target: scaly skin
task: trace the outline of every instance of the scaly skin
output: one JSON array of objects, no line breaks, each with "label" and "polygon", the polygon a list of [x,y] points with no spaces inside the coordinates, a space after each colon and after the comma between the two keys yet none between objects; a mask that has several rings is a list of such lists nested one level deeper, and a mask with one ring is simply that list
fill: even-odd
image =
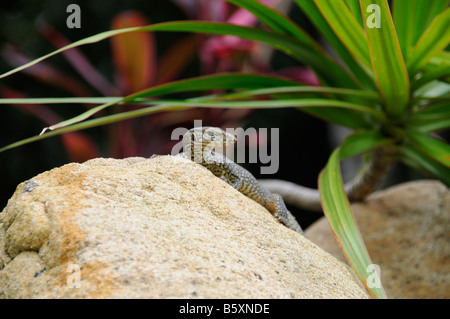
[{"label": "scaly skin", "polygon": [[303,232],[293,215],[288,211],[281,196],[277,194],[273,194],[264,188],[252,174],[237,164],[220,154],[213,151],[216,146],[222,146],[234,143],[236,142],[236,137],[216,127],[200,127],[189,130],[183,137],[183,144],[185,152],[180,155],[202,165],[212,172],[215,176],[219,177],[240,192],[263,206],[283,224],[289,228],[302,234]]}]

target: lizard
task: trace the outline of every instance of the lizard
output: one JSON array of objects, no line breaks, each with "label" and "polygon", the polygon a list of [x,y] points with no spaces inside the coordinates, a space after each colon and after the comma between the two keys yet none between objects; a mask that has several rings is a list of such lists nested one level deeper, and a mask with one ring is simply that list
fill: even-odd
[{"label": "lizard", "polygon": [[215,147],[224,146],[235,143],[237,139],[235,136],[217,127],[211,127],[206,126],[189,129],[183,136],[182,143],[185,151],[177,155],[191,160],[202,165],[217,177],[225,181],[235,189],[264,207],[281,223],[291,229],[303,235],[303,231],[293,215],[289,212],[281,196],[275,193],[271,193],[265,188],[260,183],[251,173],[222,154],[214,152]]}]

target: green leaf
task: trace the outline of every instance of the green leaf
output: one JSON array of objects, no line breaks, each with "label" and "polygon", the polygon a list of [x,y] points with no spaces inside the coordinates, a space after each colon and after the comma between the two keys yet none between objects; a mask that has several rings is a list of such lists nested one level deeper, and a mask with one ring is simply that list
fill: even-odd
[{"label": "green leaf", "polygon": [[[200,101],[178,100],[148,100],[148,104],[165,104],[195,107],[204,107],[250,109],[275,108],[285,108],[290,107],[305,108],[327,108],[331,107],[340,108],[347,110],[351,110],[359,112],[363,114],[370,114],[379,119],[384,119],[384,113],[376,109],[362,105],[337,100],[314,98],[305,98],[303,99],[283,99],[275,100],[253,101],[212,101],[204,100]],[[135,102],[143,103],[144,99],[140,99]],[[132,99],[127,101],[133,103]]]},{"label": "green leaf", "polygon": [[350,10],[362,28],[364,28],[364,23],[362,19],[361,10],[359,0],[345,0],[347,6]]},{"label": "green leaf", "polygon": [[268,44],[310,66],[315,72],[320,79],[335,86],[353,88],[357,87],[354,81],[345,70],[329,57],[319,52],[300,40],[278,33],[274,33],[253,28],[245,27],[224,23],[198,22],[183,21],[179,22],[167,23],[145,27],[145,30],[193,32],[226,35],[231,35]]},{"label": "green leaf", "polygon": [[427,0],[411,0],[407,1],[401,0],[393,0],[393,15],[399,41],[405,61],[408,61],[409,54],[412,48],[426,29],[430,24],[437,14],[441,13],[448,6],[449,0],[435,0],[431,1]]},{"label": "green leaf", "polygon": [[429,62],[429,64],[431,64],[434,66],[439,66],[443,64],[450,64],[450,52],[446,51],[441,51],[441,52],[435,55]]},{"label": "green leaf", "polygon": [[74,47],[91,43],[94,43],[113,36],[130,32],[152,31],[171,32],[192,32],[213,34],[220,35],[231,35],[268,44],[310,66],[321,80],[334,86],[343,87],[356,88],[355,82],[345,70],[329,57],[314,49],[310,45],[299,40],[279,33],[275,33],[253,28],[224,23],[189,21],[181,21],[179,22],[173,22],[161,23],[147,26],[122,29],[104,32],[96,35],[85,38],[41,57],[10,71],[0,75],[0,78],[4,77],[31,66],[45,59]]},{"label": "green leaf", "polygon": [[298,26],[287,17],[275,10],[257,1],[253,0],[226,0],[227,2],[232,3],[239,7],[243,8],[247,10],[256,16],[260,21],[268,26],[273,30],[277,32],[292,36],[308,44],[312,47],[320,51],[322,50],[319,45],[305,32]]},{"label": "green leaf", "polygon": [[434,105],[437,103],[441,103],[450,102],[450,85],[442,81],[434,81],[425,85],[421,87],[416,90],[414,96],[411,101],[411,105],[415,105],[419,104],[423,105],[424,104],[429,106]]},{"label": "green leaf", "polygon": [[332,154],[326,166],[319,176],[319,188],[322,206],[323,210],[332,230],[335,235],[344,254],[362,283],[366,288],[370,295],[375,298],[386,298],[386,295],[380,283],[371,289],[368,284],[369,276],[368,268],[372,263],[365,246],[353,215],[352,210],[345,193],[342,180],[339,163],[340,153],[339,147]]},{"label": "green leaf", "polygon": [[412,44],[414,45],[418,40],[426,28],[428,12],[431,6],[429,0],[414,0],[412,7],[409,8],[409,10],[414,12],[414,22],[412,25],[412,31],[411,29],[412,37]]},{"label": "green leaf", "polygon": [[301,109],[301,110],[306,112],[312,115],[322,119],[328,122],[330,122],[346,127],[356,130],[365,129],[371,129],[372,125],[371,121],[363,114],[349,109],[329,108],[310,108],[306,107]]},{"label": "green leaf", "polygon": [[21,66],[0,75],[0,79],[11,75],[21,70],[25,69],[42,61],[50,57],[70,49],[76,47],[83,45],[99,42],[100,41],[116,35],[139,30],[139,27],[135,27],[131,28],[117,30],[113,30],[100,33],[83,39],[70,44],[52,52],[41,57],[31,61]]},{"label": "green leaf", "polygon": [[[119,121],[164,111],[177,110],[198,107],[216,107],[221,108],[225,107],[232,108],[252,108],[256,109],[267,108],[292,107],[316,107],[321,108],[325,106],[331,107],[342,108],[346,111],[353,110],[364,113],[372,108],[344,102],[325,99],[309,99],[277,101],[240,101],[226,102],[208,101],[208,99],[218,98],[215,96],[205,96],[178,101],[170,100],[145,100],[143,95],[135,96],[134,100],[128,100],[129,103],[146,103],[159,104],[148,107],[89,120],[81,122],[93,114],[90,112],[86,112],[73,118],[56,124],[51,127],[52,131],[46,133],[42,135],[36,136],[19,141],[6,146],[0,149],[1,152],[49,137],[65,133],[97,126],[104,125]],[[98,106],[103,109],[105,105]]]},{"label": "green leaf", "polygon": [[378,104],[381,103],[379,95],[374,92],[330,87],[316,86],[303,86],[299,85],[297,86],[262,88],[264,89],[250,90],[227,94],[219,98],[221,98],[229,100],[234,99],[251,98],[257,96],[267,95],[273,97],[279,94],[285,96],[290,93],[293,94],[288,97],[297,97],[296,93],[301,94],[314,94],[323,93],[322,96],[328,96],[332,94],[344,99],[349,96],[356,100],[360,100],[363,103],[370,105]]},{"label": "green leaf", "polygon": [[431,132],[445,129],[450,127],[450,100],[446,99],[448,100],[441,102],[428,106],[423,109],[413,113],[407,122],[407,129],[412,129],[417,131],[426,132]]},{"label": "green leaf", "polygon": [[408,121],[408,128],[423,132],[429,132],[427,133],[448,129],[450,129],[450,118],[433,119],[425,118],[415,118]]},{"label": "green leaf", "polygon": [[449,103],[450,105],[450,100],[446,100],[448,101],[440,102],[439,103],[429,106],[428,106],[412,115],[411,119],[419,118],[424,119],[429,119],[436,120],[444,118],[450,118],[450,110]]},{"label": "green leaf", "polygon": [[340,153],[341,159],[343,159],[363,153],[367,152],[381,145],[390,141],[382,136],[378,130],[373,130],[369,131],[360,131],[348,136],[341,145],[341,149]]},{"label": "green leaf", "polygon": [[[365,114],[369,114],[382,120],[384,114],[378,110],[365,106],[341,101],[326,99],[293,99],[285,100],[263,101],[208,101],[207,97],[184,100],[144,100],[145,92],[132,95],[122,100],[125,103],[145,103],[155,105],[176,105],[182,107],[201,107],[250,109],[273,108],[284,108],[291,107],[306,108],[310,109],[314,107],[316,108],[333,107],[356,111]],[[91,109],[77,116],[51,126],[49,129],[53,130],[77,123],[84,120],[103,109],[117,103],[104,104]],[[153,94],[150,88],[149,95]]]},{"label": "green leaf", "polygon": [[411,55],[407,63],[407,67],[410,74],[414,74],[428,63],[432,58],[443,50],[449,45],[450,39],[450,8],[447,8],[445,11],[436,16],[432,23],[422,35],[412,50]]},{"label": "green leaf", "polygon": [[[303,99],[278,101],[224,102],[212,102],[206,103],[201,101],[213,98],[218,98],[219,96],[195,98],[184,101],[157,101],[147,99],[150,97],[174,93],[199,91],[215,89],[257,89],[269,87],[275,91],[277,86],[287,90],[291,85],[298,88],[297,84],[280,78],[267,76],[246,74],[217,74],[219,75],[206,76],[173,82],[150,88],[123,98],[118,97],[108,98],[52,98],[10,99],[0,99],[0,103],[100,103],[104,103],[77,116],[54,125],[49,128],[52,132],[20,141],[1,148],[0,152],[48,137],[85,128],[108,124],[112,122],[161,111],[175,109],[183,109],[191,107],[223,107],[238,108],[249,107],[253,108],[274,107],[303,107],[308,108],[312,106],[321,107],[342,107],[344,116],[353,112],[368,113],[378,117],[384,117],[381,112],[373,108],[361,105],[326,99]],[[82,122],[86,124],[78,123],[87,119],[94,114],[108,107],[119,103],[162,104],[131,112],[121,113],[98,119]],[[373,94],[359,94],[352,90],[329,88],[334,92],[342,94],[353,94],[375,98]],[[327,88],[312,88],[310,89],[325,92]],[[363,122],[359,113],[354,113],[359,115],[359,123]],[[173,103],[180,103],[174,106]]]},{"label": "green leaf", "polygon": [[98,104],[111,103],[120,101],[123,97],[59,97],[57,98],[8,98],[0,99],[0,104],[73,104],[71,103],[80,104]]},{"label": "green leaf", "polygon": [[371,115],[382,120],[384,116],[382,112],[373,108],[362,105],[346,102],[327,99],[296,99],[268,101],[235,101],[229,102],[211,101],[207,101],[208,96],[180,101],[168,100],[152,100],[148,98],[160,95],[183,92],[189,92],[216,89],[252,89],[270,86],[274,87],[278,86],[286,88],[287,85],[296,85],[295,83],[275,77],[257,75],[239,74],[220,74],[218,75],[206,76],[183,80],[165,84],[144,90],[130,95],[124,98],[118,98],[108,99],[106,104],[102,104],[74,117],[51,126],[43,131],[44,133],[47,129],[54,130],[58,130],[75,124],[85,120],[102,110],[113,105],[128,103],[151,104],[163,104],[154,108],[158,109],[165,105],[167,110],[171,106],[176,105],[183,108],[192,107],[217,107],[240,108],[268,108],[291,107],[303,107],[307,108],[318,107],[333,107],[342,108],[346,111],[355,111],[365,114],[373,114]]},{"label": "green leaf", "polygon": [[446,77],[450,76],[450,64],[446,65],[443,65],[436,68],[432,70],[421,75],[421,77],[415,80],[411,83],[411,90],[415,91],[416,90],[422,86],[432,81],[442,79]]},{"label": "green leaf", "polygon": [[410,10],[414,11],[414,21],[412,33],[412,43],[416,44],[418,40],[423,33],[435,17],[438,14],[445,10],[449,2],[448,0],[435,0],[431,1],[427,0],[414,0],[414,5]]},{"label": "green leaf", "polygon": [[262,75],[237,73],[222,73],[224,74],[219,74],[195,77],[183,80],[175,81],[156,86],[131,94],[124,99],[125,102],[141,97],[159,96],[176,93],[212,90],[217,89],[259,89],[269,87],[276,87],[299,86],[295,82],[284,79],[278,77]]},{"label": "green leaf", "polygon": [[[409,97],[409,79],[400,49],[387,0],[361,0],[361,6],[364,8],[363,13],[370,49],[373,68],[375,73],[380,91],[386,102],[386,112],[393,116],[401,116],[405,111]],[[380,28],[369,24],[373,17],[377,18],[376,14],[369,10],[371,5],[377,5],[380,10],[379,18],[380,22]]]},{"label": "green leaf", "polygon": [[[369,105],[380,102],[378,95],[373,92],[329,87],[307,86],[302,86],[290,81],[280,78],[261,75],[257,75],[234,73],[220,74],[209,76],[194,77],[190,79],[171,82],[138,92],[125,98],[128,100],[135,100],[142,96],[152,96],[183,92],[199,91],[215,89],[247,89],[247,90],[219,95],[215,98],[227,100],[250,98],[257,96],[275,96],[279,94],[285,95],[292,92],[295,99],[295,93],[304,94],[317,94],[335,94],[342,97],[347,96],[351,96]],[[57,98],[10,98],[0,99],[0,104],[30,104],[34,103],[41,104],[99,104],[124,102],[124,97],[59,97]]]},{"label": "green leaf", "polygon": [[342,60],[348,67],[355,76],[357,81],[361,83],[362,86],[371,90],[376,90],[372,71],[369,67],[365,67],[355,60],[355,59],[346,47],[336,35],[327,22],[313,1],[295,0],[297,4],[304,12],[308,16],[310,20],[317,28],[331,45]]},{"label": "green leaf", "polygon": [[314,0],[314,1],[324,17],[334,32],[355,58],[368,68],[371,68],[369,49],[367,45],[367,40],[364,31],[348,8],[343,0],[335,0],[331,1],[327,0]]},{"label": "green leaf", "polygon": [[278,86],[296,85],[292,82],[275,77],[257,75],[241,74],[221,74],[209,76],[204,76],[172,82],[157,86],[129,95],[119,100],[115,100],[112,102],[100,105],[85,112],[77,116],[49,127],[52,131],[84,120],[106,108],[119,103],[131,103],[140,98],[174,93],[199,91],[217,89],[255,88],[259,88],[267,86]]},{"label": "green leaf", "polygon": [[0,153],[10,149],[16,148],[27,144],[62,134],[95,127],[109,124],[124,120],[138,117],[154,113],[158,113],[164,111],[176,110],[180,109],[184,109],[184,107],[173,106],[167,105],[157,105],[146,108],[131,111],[122,113],[115,114],[103,117],[97,118],[66,126],[56,130],[47,132],[44,134],[35,136],[21,140],[0,148]]},{"label": "green leaf", "polygon": [[421,1],[426,1],[428,4],[428,10],[427,21],[425,25],[426,29],[432,22],[435,17],[446,9],[449,5],[450,4],[450,0],[437,0],[429,1],[423,0]]},{"label": "green leaf", "polygon": [[393,0],[393,17],[398,38],[398,39],[404,59],[407,61],[409,53],[413,45],[412,43],[414,15],[413,4],[415,0],[408,1],[400,0]]},{"label": "green leaf", "polygon": [[[267,94],[274,98],[278,98],[276,94],[282,94],[281,99],[292,98],[292,94],[288,93],[294,93],[293,97],[296,97],[295,93],[320,93],[318,92],[328,93],[346,100],[345,96],[351,96],[353,100],[358,101],[357,104],[366,105],[371,105],[378,104],[380,101],[378,95],[373,92],[336,88],[322,87],[293,86],[291,87],[281,88],[271,88],[227,94],[228,95],[219,97],[223,99],[228,99],[245,98],[249,96],[263,95]],[[301,110],[319,118],[347,127],[357,130],[360,129],[370,129],[372,126],[370,119],[365,114],[349,109],[329,108],[325,107],[317,108],[302,107]]]},{"label": "green leaf", "polygon": [[117,104],[124,100],[122,99],[103,104],[100,105],[90,109],[74,117],[64,121],[60,122],[49,127],[44,128],[40,134],[41,135],[47,131],[48,130],[54,130],[62,128],[82,121],[105,109],[109,107]]},{"label": "green leaf", "polygon": [[411,139],[414,144],[424,152],[441,164],[450,168],[450,145],[430,136],[427,134],[421,132],[410,130],[408,130],[404,133]]},{"label": "green leaf", "polygon": [[406,143],[399,147],[399,154],[404,162],[410,166],[421,171],[423,171],[432,175],[444,183],[448,187],[450,187],[450,169],[431,158],[420,149],[419,149],[414,145]]}]

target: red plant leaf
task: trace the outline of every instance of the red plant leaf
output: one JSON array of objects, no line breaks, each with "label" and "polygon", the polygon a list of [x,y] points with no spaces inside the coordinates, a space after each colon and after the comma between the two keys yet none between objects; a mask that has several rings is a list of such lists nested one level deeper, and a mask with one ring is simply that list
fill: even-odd
[{"label": "red plant leaf", "polygon": [[[160,59],[158,63],[158,68],[154,84],[160,84],[168,82],[174,80],[182,71],[188,64],[192,60],[196,53],[198,44],[196,40],[198,37],[194,35],[185,37],[174,43],[164,54]],[[180,54],[181,51],[184,54]]]},{"label": "red plant leaf", "polygon": [[[114,62],[117,69],[117,79],[125,94],[129,94],[143,89],[150,86],[154,81],[156,70],[156,55],[155,42],[153,34],[148,32],[134,32],[124,34],[111,38]],[[112,21],[111,29],[116,29],[132,27],[150,25],[149,21],[139,12],[135,11],[130,11],[119,14]]]},{"label": "red plant leaf", "polygon": [[76,132],[66,133],[61,136],[64,147],[65,148],[69,158],[72,161],[81,163],[89,159],[99,157],[99,153],[93,141],[84,134]]}]

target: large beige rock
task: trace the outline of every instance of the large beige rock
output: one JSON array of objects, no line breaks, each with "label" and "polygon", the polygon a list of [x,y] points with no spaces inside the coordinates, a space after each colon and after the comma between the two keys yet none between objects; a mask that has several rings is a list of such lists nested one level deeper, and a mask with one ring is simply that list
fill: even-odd
[{"label": "large beige rock", "polygon": [[152,159],[132,158],[123,160],[97,159],[81,164],[69,164],[41,174],[19,186],[0,217],[0,297],[7,298],[299,298],[366,298],[367,294],[347,266],[313,244],[307,239],[283,226],[263,207],[243,195],[199,165],[185,159],[167,156]]},{"label": "large beige rock", "polygon": [[[380,265],[381,280],[388,296],[392,298],[450,298],[450,190],[438,181],[415,181],[392,187],[386,190],[373,193],[364,203],[356,203],[352,205],[353,211],[373,263]],[[327,220],[323,218],[309,227],[305,233],[309,239],[341,260],[345,259],[330,230]]]}]

